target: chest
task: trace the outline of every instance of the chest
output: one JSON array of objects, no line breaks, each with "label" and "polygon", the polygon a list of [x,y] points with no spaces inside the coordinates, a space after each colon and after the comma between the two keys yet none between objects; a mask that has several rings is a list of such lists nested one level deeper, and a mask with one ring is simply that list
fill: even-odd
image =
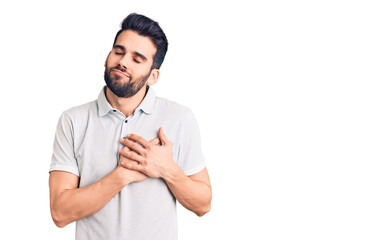
[{"label": "chest", "polygon": [[131,133],[136,134],[149,141],[157,137],[159,128],[163,127],[168,138],[174,142],[173,155],[174,161],[177,161],[178,149],[175,143],[175,132],[176,124],[165,119],[160,119],[154,118],[148,115],[142,115],[134,117],[122,118],[118,116],[109,115],[102,118],[91,118],[84,123],[79,123],[77,129],[75,129],[74,148],[80,174],[80,187],[87,186],[101,179],[115,169],[118,165],[119,157],[118,150],[124,146],[120,143],[120,139]]}]

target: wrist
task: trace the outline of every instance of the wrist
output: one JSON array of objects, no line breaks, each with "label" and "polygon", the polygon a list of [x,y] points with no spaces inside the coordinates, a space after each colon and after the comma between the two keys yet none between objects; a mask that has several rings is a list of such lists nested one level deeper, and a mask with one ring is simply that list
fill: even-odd
[{"label": "wrist", "polygon": [[131,178],[130,180],[128,174],[126,174],[126,170],[127,172],[128,170],[120,166],[113,171],[113,173],[115,177],[116,181],[121,187],[122,188],[131,183]]},{"label": "wrist", "polygon": [[173,167],[167,170],[162,174],[162,178],[168,183],[174,183],[180,180],[181,178],[186,177],[186,176],[181,169],[180,169],[178,165],[174,164],[173,163]]}]

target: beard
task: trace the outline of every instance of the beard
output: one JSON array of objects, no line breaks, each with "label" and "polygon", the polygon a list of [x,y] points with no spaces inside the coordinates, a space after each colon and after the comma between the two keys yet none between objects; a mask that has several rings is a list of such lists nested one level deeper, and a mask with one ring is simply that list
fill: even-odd
[{"label": "beard", "polygon": [[152,70],[147,74],[139,77],[133,80],[133,76],[127,73],[129,76],[129,81],[125,83],[122,83],[118,82],[122,76],[117,75],[111,76],[111,70],[116,69],[126,73],[126,70],[118,66],[110,69],[108,71],[107,65],[106,63],[105,73],[104,71],[104,77],[107,87],[116,95],[121,98],[129,98],[133,96],[138,93],[140,89],[144,86],[151,73]]}]

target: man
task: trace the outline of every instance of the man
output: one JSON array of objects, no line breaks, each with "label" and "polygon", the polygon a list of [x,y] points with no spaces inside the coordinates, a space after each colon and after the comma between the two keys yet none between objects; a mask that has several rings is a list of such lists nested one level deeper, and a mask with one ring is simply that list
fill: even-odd
[{"label": "man", "polygon": [[160,67],[166,54],[168,43],[165,35],[158,23],[144,16],[133,13],[123,20],[121,29],[116,35],[112,50],[106,59],[104,78],[107,86],[103,88],[97,100],[65,111],[60,118],[56,132],[49,182],[50,188],[50,206],[53,219],[57,227],[63,227],[76,220],[76,239],[144,239],[177,239],[176,206],[176,199],[186,208],[201,216],[209,211],[212,197],[210,181],[201,150],[198,126],[190,109],[165,99],[156,96],[151,86],[158,81]]}]

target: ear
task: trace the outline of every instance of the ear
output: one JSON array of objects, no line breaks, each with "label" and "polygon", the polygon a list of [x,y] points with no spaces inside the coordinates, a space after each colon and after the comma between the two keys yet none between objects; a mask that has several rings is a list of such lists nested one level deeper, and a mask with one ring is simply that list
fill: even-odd
[{"label": "ear", "polygon": [[149,85],[153,85],[157,82],[159,77],[159,72],[160,74],[159,70],[155,68],[155,69],[152,70],[150,75],[147,81],[148,86]]}]

